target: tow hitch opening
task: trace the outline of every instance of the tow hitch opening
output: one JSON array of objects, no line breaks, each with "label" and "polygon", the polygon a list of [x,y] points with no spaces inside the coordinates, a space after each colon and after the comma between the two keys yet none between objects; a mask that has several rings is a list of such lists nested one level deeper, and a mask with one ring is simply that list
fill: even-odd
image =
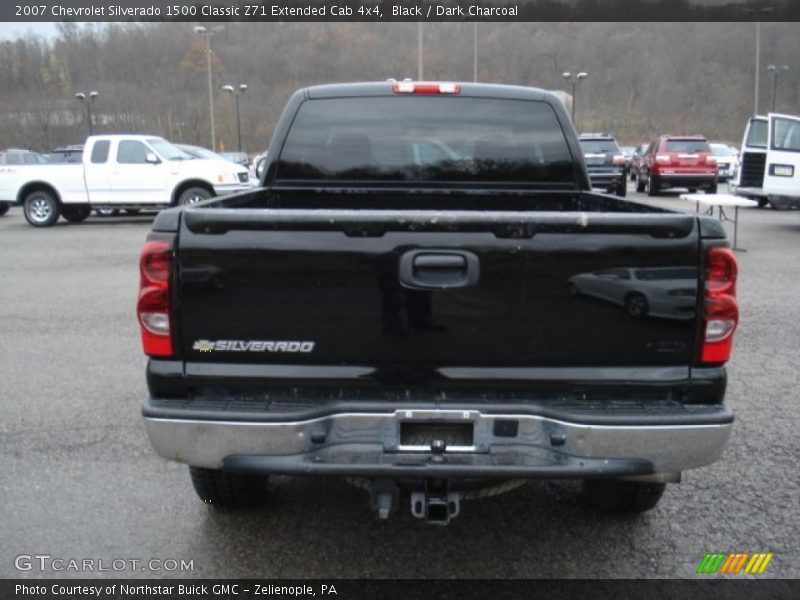
[{"label": "tow hitch opening", "polygon": [[411,492],[411,511],[413,516],[425,520],[428,524],[442,526],[446,525],[460,513],[460,503],[461,493],[449,491],[449,482],[445,480],[426,480],[424,491]]}]

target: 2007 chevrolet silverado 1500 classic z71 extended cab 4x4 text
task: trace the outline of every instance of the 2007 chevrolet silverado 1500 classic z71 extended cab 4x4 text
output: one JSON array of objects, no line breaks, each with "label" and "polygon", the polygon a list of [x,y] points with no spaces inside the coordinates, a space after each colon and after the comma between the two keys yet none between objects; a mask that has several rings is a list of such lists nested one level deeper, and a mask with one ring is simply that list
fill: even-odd
[{"label": "2007 chevrolet silverado 1500 classic z71 extended cab 4x4 text", "polygon": [[667,482],[678,482],[681,472],[718,460],[730,432],[734,415],[723,403],[727,362],[737,321],[736,263],[719,222],[709,217],[667,211],[592,192],[577,136],[560,101],[548,92],[519,86],[404,82],[311,86],[292,95],[272,139],[261,189],[159,213],[142,253],[138,310],[150,395],[142,409],[148,434],[158,454],[188,464],[199,497],[221,508],[256,503],[263,499],[269,474],[351,477],[371,487],[371,504],[382,518],[396,509],[401,493],[409,492],[412,514],[433,523],[445,523],[458,513],[465,490],[534,478],[583,479],[587,499],[600,509],[642,511],[656,505]]}]

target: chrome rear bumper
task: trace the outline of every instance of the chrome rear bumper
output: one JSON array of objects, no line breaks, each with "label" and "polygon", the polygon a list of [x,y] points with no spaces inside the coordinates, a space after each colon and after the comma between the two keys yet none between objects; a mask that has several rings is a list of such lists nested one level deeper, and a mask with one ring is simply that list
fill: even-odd
[{"label": "chrome rear bumper", "polygon": [[[301,475],[346,475],[372,477],[574,477],[633,476],[673,473],[710,464],[721,456],[732,426],[732,413],[727,409],[720,409],[718,422],[658,424],[653,423],[614,425],[588,424],[528,414],[491,414],[476,410],[397,409],[383,413],[344,412],[307,420],[276,422],[211,420],[144,416],[146,429],[154,449],[163,457],[200,467]],[[468,446],[451,446],[438,456],[425,446],[402,445],[401,423],[470,424],[473,442]]]}]

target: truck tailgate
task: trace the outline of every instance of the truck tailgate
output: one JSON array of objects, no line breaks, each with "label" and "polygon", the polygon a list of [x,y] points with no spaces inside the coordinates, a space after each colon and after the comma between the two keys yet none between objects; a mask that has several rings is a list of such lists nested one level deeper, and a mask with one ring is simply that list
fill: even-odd
[{"label": "truck tailgate", "polygon": [[177,330],[184,359],[189,362],[274,365],[273,373],[303,373],[302,368],[326,366],[343,378],[368,379],[378,371],[409,378],[424,373],[480,379],[494,367],[689,366],[696,351],[699,238],[697,219],[690,215],[667,213],[377,210],[232,209],[186,209],[179,229]]}]

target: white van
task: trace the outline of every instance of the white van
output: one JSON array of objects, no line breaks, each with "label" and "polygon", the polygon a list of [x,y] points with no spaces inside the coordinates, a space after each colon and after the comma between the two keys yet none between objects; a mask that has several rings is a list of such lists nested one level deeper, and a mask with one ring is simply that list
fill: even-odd
[{"label": "white van", "polygon": [[752,198],[758,200],[761,207],[768,203],[774,208],[781,209],[800,208],[800,117],[772,113],[767,116],[752,116],[746,127],[742,144],[739,173],[734,186],[734,192],[738,195]]}]

